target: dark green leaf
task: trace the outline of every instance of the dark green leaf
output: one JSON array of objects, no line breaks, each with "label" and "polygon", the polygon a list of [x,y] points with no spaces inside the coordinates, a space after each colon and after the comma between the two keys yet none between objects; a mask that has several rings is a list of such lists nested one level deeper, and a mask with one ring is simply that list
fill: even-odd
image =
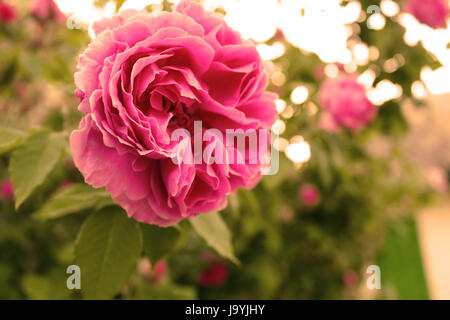
[{"label": "dark green leaf", "polygon": [[158,227],[153,225],[141,224],[141,228],[143,236],[143,240],[144,250],[145,253],[153,264],[161,259],[169,253],[175,250],[180,239],[180,231],[173,227],[165,228]]}]

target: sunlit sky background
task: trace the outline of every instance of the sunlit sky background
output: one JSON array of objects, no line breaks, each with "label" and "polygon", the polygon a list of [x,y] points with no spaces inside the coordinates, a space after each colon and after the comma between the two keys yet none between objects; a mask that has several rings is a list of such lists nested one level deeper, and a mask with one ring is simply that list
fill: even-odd
[{"label": "sunlit sky background", "polygon": [[[338,62],[346,64],[346,71],[353,71],[357,65],[366,65],[372,57],[377,55],[376,48],[369,48],[363,43],[352,43],[350,48],[347,40],[354,32],[350,23],[363,20],[367,20],[373,28],[383,28],[385,23],[385,16],[394,17],[406,28],[405,42],[414,45],[420,41],[425,48],[437,56],[443,67],[433,72],[429,69],[423,68],[422,78],[430,92],[436,94],[450,92],[450,50],[446,47],[450,39],[450,26],[446,29],[434,30],[417,22],[411,15],[400,13],[400,9],[395,2],[388,0],[381,1],[381,14],[372,14],[367,12],[367,8],[362,8],[359,2],[353,1],[342,7],[340,0],[203,0],[204,6],[209,9],[222,8],[227,12],[225,18],[228,23],[235,29],[241,32],[244,37],[260,42],[264,42],[273,36],[278,28],[283,31],[288,41],[294,45],[306,51],[315,53],[326,63]],[[62,11],[88,25],[97,20],[115,14],[115,4],[111,1],[102,10],[93,6],[94,0],[56,0]],[[264,58],[272,59],[284,53],[284,48],[281,43],[277,43],[271,47],[261,45],[259,49]],[[161,4],[161,0],[127,0],[123,5],[122,10],[129,8],[141,9],[151,4],[156,5]],[[384,82],[384,89],[394,95],[396,89]],[[369,86],[372,76],[367,73],[362,80]],[[416,85],[416,91],[419,96],[423,93],[420,86]],[[332,76],[334,69],[329,66],[327,74]],[[174,4],[180,0],[171,0]]]},{"label": "sunlit sky background", "polygon": [[[369,66],[371,61],[377,59],[379,53],[377,47],[368,47],[365,43],[349,40],[355,31],[356,22],[366,21],[373,29],[384,29],[387,16],[397,20],[406,29],[404,40],[408,45],[415,45],[419,42],[442,63],[442,67],[433,71],[428,67],[423,68],[420,79],[413,84],[412,91],[417,98],[425,98],[428,92],[432,94],[441,94],[450,92],[450,48],[446,48],[450,40],[450,22],[447,29],[434,30],[420,23],[411,15],[402,12],[397,3],[389,0],[382,0],[378,11],[362,7],[358,1],[351,1],[342,6],[342,0],[201,0],[206,9],[222,8],[226,11],[225,19],[232,28],[241,32],[244,38],[251,39],[259,43],[258,50],[264,59],[273,60],[285,53],[284,43],[277,42],[270,46],[263,43],[273,37],[278,29],[282,30],[288,41],[305,52],[316,53],[325,64],[325,74],[329,77],[335,77],[338,72],[337,62],[343,64],[346,72],[355,72],[358,66]],[[95,21],[115,14],[115,4],[111,1],[102,9],[96,8],[93,4],[95,0],[55,0],[64,13],[88,27]],[[381,81],[373,88],[375,73],[369,67],[359,78],[360,82],[366,86],[368,98],[378,106],[391,99],[396,99],[402,95],[402,87],[387,80]],[[310,157],[309,145],[298,135],[289,141],[280,138],[279,149],[285,151],[288,157],[295,163],[305,163]],[[162,0],[127,0],[121,9],[142,9],[149,5],[161,6]],[[300,86],[292,92],[290,103],[299,104],[306,102],[309,94],[307,87]],[[400,54],[384,62],[384,70],[391,73],[407,62]],[[289,118],[289,113],[294,113],[286,101],[278,100],[277,109],[285,118]],[[273,126],[273,131],[282,135],[285,128],[284,122],[280,120]],[[271,78],[273,82],[283,83],[283,73],[276,70]],[[173,4],[180,0],[171,0]]]}]

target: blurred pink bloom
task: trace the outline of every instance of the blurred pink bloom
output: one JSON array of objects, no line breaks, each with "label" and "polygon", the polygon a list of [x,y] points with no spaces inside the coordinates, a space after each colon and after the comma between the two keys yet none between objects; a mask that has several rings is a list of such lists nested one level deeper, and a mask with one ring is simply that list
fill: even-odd
[{"label": "blurred pink bloom", "polygon": [[441,193],[445,193],[449,190],[449,186],[448,181],[447,172],[443,169],[439,167],[431,167],[426,170],[426,177],[430,186],[437,192]]},{"label": "blurred pink bloom", "polygon": [[299,195],[301,202],[307,206],[311,207],[315,206],[319,203],[320,199],[320,193],[318,189],[315,185],[310,184],[306,184],[302,186],[301,187],[299,191]]},{"label": "blurred pink bloom", "polygon": [[164,277],[167,273],[168,267],[166,262],[164,261],[160,261],[158,262],[157,262],[153,269],[153,271],[149,279],[150,282],[154,284],[159,283]]},{"label": "blurred pink bloom", "polygon": [[224,283],[228,276],[228,268],[223,264],[219,262],[214,262],[210,267],[202,273],[199,282],[202,286],[207,286],[211,287],[218,286]]},{"label": "blurred pink bloom", "polygon": [[374,120],[377,109],[368,99],[366,95],[365,88],[357,82],[357,74],[352,75],[341,73],[335,78],[327,79],[320,89],[319,96],[319,101],[325,111],[322,114],[319,124],[324,130],[331,131],[335,131],[339,128],[344,127],[352,131],[359,131],[363,129]]},{"label": "blurred pink bloom", "polygon": [[60,22],[64,22],[66,18],[65,17],[53,0],[34,0],[31,7],[30,11],[33,16],[40,20],[54,20]]},{"label": "blurred pink bloom", "polygon": [[27,95],[29,86],[28,85],[26,82],[22,82],[22,81],[18,83],[15,88],[15,92],[18,98],[24,99],[26,96]]},{"label": "blurred pink bloom", "polygon": [[6,180],[2,182],[1,187],[1,193],[2,197],[6,200],[12,200],[14,197],[14,190],[12,182],[10,180]]},{"label": "blurred pink bloom", "polygon": [[139,261],[137,269],[138,269],[139,274],[140,274],[146,277],[150,277],[151,273],[151,265],[149,260],[147,259],[143,259]]},{"label": "blurred pink bloom", "polygon": [[165,276],[167,274],[168,268],[167,263],[164,261],[158,261],[152,270],[152,265],[149,260],[145,258],[140,261],[137,268],[138,272],[147,279],[150,283],[155,284],[159,283]]},{"label": "blurred pink bloom", "polygon": [[9,22],[15,19],[16,15],[14,9],[9,5],[5,3],[0,3],[0,21],[3,22]]},{"label": "blurred pink bloom", "polygon": [[323,78],[325,74],[324,71],[324,67],[322,65],[318,65],[314,67],[313,71],[313,75],[315,79],[319,80]]},{"label": "blurred pink bloom", "polygon": [[418,21],[429,26],[434,29],[441,28],[446,28],[447,24],[447,20],[450,11],[447,0],[409,0],[405,6],[405,10],[415,16]]},{"label": "blurred pink bloom", "polygon": [[319,120],[319,127],[326,131],[331,132],[336,132],[339,130],[339,126],[337,124],[334,120],[332,116],[329,112],[323,112]]},{"label": "blurred pink bloom", "polygon": [[352,270],[349,270],[345,272],[343,279],[345,287],[347,290],[351,290],[355,288],[355,287],[358,283],[358,276],[356,272]]}]

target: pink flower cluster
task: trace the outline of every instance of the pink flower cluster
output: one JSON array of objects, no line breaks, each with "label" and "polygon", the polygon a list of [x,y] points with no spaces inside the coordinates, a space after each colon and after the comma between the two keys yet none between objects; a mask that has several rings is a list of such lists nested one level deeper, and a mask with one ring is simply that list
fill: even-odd
[{"label": "pink flower cluster", "polygon": [[353,131],[360,131],[373,121],[376,115],[377,108],[367,99],[365,88],[357,82],[357,75],[341,74],[334,78],[327,79],[320,89],[319,96],[319,101],[324,110],[320,122],[321,127],[325,130],[330,131],[335,131],[343,127]]}]

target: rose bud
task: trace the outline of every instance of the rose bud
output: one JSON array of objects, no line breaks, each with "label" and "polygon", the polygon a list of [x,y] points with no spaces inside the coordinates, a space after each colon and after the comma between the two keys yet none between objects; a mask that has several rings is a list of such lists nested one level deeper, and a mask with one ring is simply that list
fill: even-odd
[{"label": "rose bud", "polygon": [[200,285],[208,287],[212,287],[219,286],[225,282],[228,276],[228,268],[223,264],[219,262],[213,262],[210,267],[202,273],[199,281]]},{"label": "rose bud", "polygon": [[320,193],[316,186],[311,184],[304,184],[299,190],[299,196],[302,203],[307,206],[311,207],[315,206],[319,203],[320,199]]},{"label": "rose bud", "polygon": [[5,3],[0,3],[0,21],[4,23],[7,23],[15,19],[16,17],[16,15],[14,9],[9,5]]},{"label": "rose bud", "polygon": [[2,198],[5,200],[12,200],[14,197],[14,190],[12,182],[10,180],[6,180],[2,182],[0,189]]}]

